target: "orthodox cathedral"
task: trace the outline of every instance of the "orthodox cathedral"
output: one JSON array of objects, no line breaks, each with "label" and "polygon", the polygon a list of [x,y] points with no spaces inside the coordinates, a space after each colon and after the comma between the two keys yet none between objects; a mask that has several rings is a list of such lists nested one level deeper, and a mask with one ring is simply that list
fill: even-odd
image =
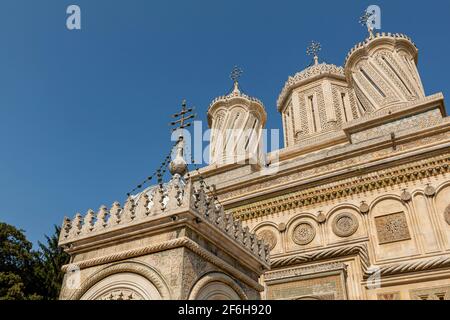
[{"label": "orthodox cathedral", "polygon": [[[188,173],[185,157],[185,142],[182,135],[175,146],[176,155],[168,165],[171,175],[170,181],[152,186],[139,193],[131,194],[123,205],[117,203],[64,220],[59,243],[71,256],[71,262],[62,269],[66,272],[60,298],[121,300],[154,299],[234,299],[401,300],[450,300],[450,118],[446,114],[442,92],[426,96],[417,67],[418,49],[410,38],[402,34],[374,33],[370,30],[369,37],[349,50],[343,66],[321,63],[318,58],[318,43],[313,43],[310,50],[314,57],[314,64],[288,78],[277,100],[277,107],[283,122],[284,148],[264,154],[260,146],[261,136],[266,120],[266,112],[262,102],[241,92],[236,77],[232,93],[213,100],[208,110],[208,124],[213,131],[210,148],[210,165]],[[252,133],[239,135],[237,139],[222,138],[222,133],[230,131]],[[180,126],[189,110],[182,108]]]}]

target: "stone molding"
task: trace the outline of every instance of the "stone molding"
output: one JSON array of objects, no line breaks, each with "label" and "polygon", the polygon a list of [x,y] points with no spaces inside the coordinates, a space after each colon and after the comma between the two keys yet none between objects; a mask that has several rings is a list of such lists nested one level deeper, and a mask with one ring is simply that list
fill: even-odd
[{"label": "stone molding", "polygon": [[418,261],[395,264],[391,264],[386,266],[381,267],[380,274],[381,272],[381,276],[388,276],[400,274],[405,273],[417,272],[435,269],[444,268],[450,268],[450,256],[442,256],[440,257]]},{"label": "stone molding", "polygon": [[237,219],[246,220],[301,207],[341,198],[369,191],[418,180],[449,172],[450,154],[446,154],[424,160],[418,161],[388,169],[378,171],[374,173],[368,173],[363,176],[350,178],[339,182],[306,189],[290,193],[272,198],[254,202],[243,206],[232,208],[226,211],[232,213]]},{"label": "stone molding", "polygon": [[105,237],[105,233],[112,237],[115,233],[130,234],[124,229],[131,228],[142,228],[141,223],[161,223],[159,218],[170,218],[171,213],[176,221],[181,213],[187,213],[195,219],[200,219],[210,226],[215,227],[220,234],[228,238],[265,265],[269,263],[269,247],[253,233],[243,227],[241,222],[236,220],[229,214],[225,213],[223,206],[215,202],[213,198],[208,195],[203,188],[194,189],[192,183],[184,184],[180,177],[176,175],[165,187],[155,188],[150,197],[145,193],[128,198],[123,208],[116,201],[109,210],[103,205],[97,214],[90,209],[84,218],[78,213],[73,220],[65,217],[61,231],[59,241],[59,246],[67,246],[68,252],[79,241],[100,236]]},{"label": "stone molding", "polygon": [[347,265],[343,263],[339,262],[333,262],[331,263],[321,264],[312,266],[291,268],[283,270],[279,270],[270,272],[264,274],[264,281],[267,282],[279,280],[286,278],[296,277],[301,276],[313,275],[318,273],[322,273],[326,272],[343,270],[346,271]]},{"label": "stone molding", "polygon": [[180,238],[148,246],[129,250],[100,257],[86,260],[62,266],[62,271],[66,272],[69,267],[75,265],[81,269],[87,268],[95,266],[133,258],[157,252],[183,247],[187,248],[214,265],[225,270],[240,280],[244,282],[253,288],[259,291],[263,291],[264,289],[259,283],[243,273],[237,270],[232,266],[215,255],[203,248],[192,240],[186,237],[182,237]]}]

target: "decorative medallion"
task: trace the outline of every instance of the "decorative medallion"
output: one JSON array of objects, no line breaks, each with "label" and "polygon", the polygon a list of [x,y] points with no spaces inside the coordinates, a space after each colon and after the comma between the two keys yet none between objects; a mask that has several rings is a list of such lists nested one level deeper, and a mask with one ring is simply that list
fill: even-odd
[{"label": "decorative medallion", "polygon": [[444,217],[447,223],[450,225],[450,204],[446,209],[444,213]]},{"label": "decorative medallion", "polygon": [[275,247],[277,243],[277,239],[275,234],[273,231],[269,230],[265,230],[258,233],[258,237],[264,241],[269,247],[269,250],[271,250]]},{"label": "decorative medallion", "polygon": [[436,191],[434,187],[429,185],[428,184],[424,191],[426,196],[430,197],[434,196]]},{"label": "decorative medallion", "polygon": [[278,225],[278,229],[281,233],[282,232],[286,230],[286,226],[285,223],[281,223]]},{"label": "decorative medallion", "polygon": [[324,223],[326,220],[326,216],[322,213],[324,212],[319,212],[318,216],[317,217],[317,221],[320,223]]},{"label": "decorative medallion", "polygon": [[311,243],[314,238],[316,234],[316,231],[314,227],[310,223],[306,222],[303,222],[298,225],[297,225],[293,231],[292,236],[293,241],[297,244],[301,245],[305,245]]},{"label": "decorative medallion", "polygon": [[362,202],[360,206],[360,211],[362,214],[366,214],[368,213],[370,209],[368,204],[364,202]]},{"label": "decorative medallion", "polygon": [[352,235],[357,231],[359,224],[357,219],[353,214],[349,213],[339,213],[334,219],[332,225],[333,232],[338,236],[341,237],[348,237]]},{"label": "decorative medallion", "polygon": [[383,244],[407,240],[411,239],[407,223],[406,216],[404,212],[396,213],[378,217],[375,218],[375,223],[379,240],[379,244]]},{"label": "decorative medallion", "polygon": [[401,195],[401,200],[405,202],[409,202],[412,198],[411,194],[406,190],[405,189]]}]

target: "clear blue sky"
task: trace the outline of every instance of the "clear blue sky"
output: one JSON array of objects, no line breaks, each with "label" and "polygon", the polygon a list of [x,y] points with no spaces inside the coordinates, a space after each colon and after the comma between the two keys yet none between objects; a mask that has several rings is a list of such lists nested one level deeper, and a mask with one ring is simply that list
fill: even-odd
[{"label": "clear blue sky", "polygon": [[[52,225],[61,223],[64,215],[72,216],[78,211],[84,214],[90,208],[97,210],[101,204],[110,205],[115,199],[123,202],[128,191],[156,168],[170,145],[169,114],[176,112],[183,97],[197,107],[200,119],[204,120],[209,103],[215,96],[225,94],[231,87],[229,76],[232,66],[238,64],[245,72],[241,80],[244,91],[264,101],[268,116],[268,128],[281,127],[280,117],[276,111],[276,98],[288,76],[306,67],[311,62],[304,49],[311,40],[321,41],[323,48],[321,55],[327,62],[341,65],[349,49],[364,38],[367,32],[358,23],[359,16],[368,4],[379,4],[382,10],[382,31],[401,32],[410,35],[420,49],[419,68],[427,94],[449,91],[450,2],[442,0],[414,1],[231,1],[71,0],[0,0],[0,219],[25,230],[29,239],[35,242],[52,231]],[[65,25],[66,7],[75,3],[82,8],[82,31],[68,31]]]}]

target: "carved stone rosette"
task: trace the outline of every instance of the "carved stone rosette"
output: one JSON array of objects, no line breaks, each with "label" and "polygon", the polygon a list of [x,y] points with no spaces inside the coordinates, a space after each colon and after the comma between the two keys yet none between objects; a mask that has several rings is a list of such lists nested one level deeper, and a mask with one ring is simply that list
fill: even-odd
[{"label": "carved stone rosette", "polygon": [[306,245],[313,241],[315,237],[316,233],[316,231],[312,224],[308,222],[302,222],[296,226],[292,233],[292,239],[296,244],[301,245]]},{"label": "carved stone rosette", "polygon": [[269,250],[271,250],[276,246],[277,242],[277,238],[274,232],[270,230],[265,230],[258,233],[258,237],[267,243],[269,247]]},{"label": "carved stone rosette", "polygon": [[357,231],[359,224],[357,219],[353,214],[349,213],[339,213],[334,219],[332,225],[332,229],[335,234],[340,237],[348,237],[352,235]]}]

